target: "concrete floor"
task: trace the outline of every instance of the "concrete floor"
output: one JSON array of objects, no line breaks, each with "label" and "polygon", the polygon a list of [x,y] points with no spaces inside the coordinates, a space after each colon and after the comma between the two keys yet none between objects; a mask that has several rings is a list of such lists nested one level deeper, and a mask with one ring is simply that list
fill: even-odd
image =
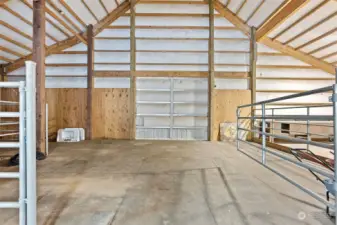
[{"label": "concrete floor", "polygon": [[[325,215],[324,206],[241,153],[237,152],[232,143],[224,143],[169,141],[104,141],[100,142],[86,142],[70,144],[52,144],[49,159],[38,163],[38,224],[43,225],[188,225],[266,225],[272,224],[287,225],[318,224],[325,225],[334,223]],[[324,189],[309,173],[272,157],[268,155],[267,162],[271,165],[309,187],[320,192],[324,197]],[[18,194],[17,181],[6,180],[0,183],[0,199],[6,201],[15,200]],[[18,210],[0,210],[0,225],[18,225]],[[260,152],[244,147],[251,155],[260,156]]]}]

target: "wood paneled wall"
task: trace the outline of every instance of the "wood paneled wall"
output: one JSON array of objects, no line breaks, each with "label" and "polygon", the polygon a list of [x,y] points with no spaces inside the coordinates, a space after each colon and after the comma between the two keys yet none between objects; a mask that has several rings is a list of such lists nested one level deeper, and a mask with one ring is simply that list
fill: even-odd
[{"label": "wood paneled wall", "polygon": [[87,107],[86,98],[86,89],[78,88],[57,88],[53,89],[47,89],[46,97],[48,105],[49,136],[53,139],[55,139],[57,130],[63,128],[72,128],[79,127],[84,128],[86,120],[86,105]]},{"label": "wood paneled wall", "polygon": [[129,107],[129,89],[125,88],[111,89],[113,88],[101,88],[93,90],[93,112],[92,110],[93,118],[93,139],[129,139],[130,135],[130,116]]},{"label": "wood paneled wall", "polygon": [[[232,123],[236,123],[236,110],[238,106],[246,104],[250,104],[251,98],[251,90],[215,90],[214,109],[215,113],[212,127],[214,134],[213,140],[219,140],[220,132],[220,123],[227,122]],[[247,108],[242,109],[241,116],[248,116],[250,113],[250,108]]]}]

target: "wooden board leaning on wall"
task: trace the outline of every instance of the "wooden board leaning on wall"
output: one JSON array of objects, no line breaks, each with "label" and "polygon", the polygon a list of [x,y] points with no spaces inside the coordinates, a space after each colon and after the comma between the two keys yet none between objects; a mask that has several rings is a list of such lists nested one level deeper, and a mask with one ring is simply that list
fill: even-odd
[{"label": "wooden board leaning on wall", "polygon": [[[246,104],[250,104],[251,98],[251,90],[215,90],[215,97],[214,101],[215,113],[212,127],[214,133],[214,137],[213,141],[219,140],[220,136],[220,124],[225,122],[230,123],[236,123],[236,110],[238,106]],[[250,108],[248,107],[241,110],[241,116],[246,116],[250,115]],[[245,123],[242,120],[241,123]]]}]

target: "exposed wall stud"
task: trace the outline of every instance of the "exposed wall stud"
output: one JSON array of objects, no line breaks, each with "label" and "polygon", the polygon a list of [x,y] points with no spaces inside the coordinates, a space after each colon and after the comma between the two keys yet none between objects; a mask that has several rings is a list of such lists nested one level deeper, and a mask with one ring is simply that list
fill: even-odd
[{"label": "exposed wall stud", "polygon": [[208,83],[208,139],[209,141],[216,140],[214,136],[214,132],[213,126],[218,126],[217,124],[213,124],[214,120],[213,121],[214,113],[214,83],[215,85],[214,78],[214,4],[213,0],[209,0],[209,36],[208,63],[209,70]]},{"label": "exposed wall stud", "polygon": [[92,94],[93,90],[94,62],[94,40],[93,27],[92,25],[88,25],[87,30],[88,51],[87,56],[87,67],[88,71],[87,82],[87,111],[86,132],[86,139],[91,141],[92,137]]},{"label": "exposed wall stud", "polygon": [[130,115],[130,139],[135,139],[136,135],[136,82],[136,46],[135,27],[135,23],[136,15],[135,10],[136,0],[130,0],[130,53],[130,104],[129,108],[130,112],[129,117]]},{"label": "exposed wall stud", "polygon": [[[251,77],[250,81],[251,99],[251,103],[255,103],[256,101],[256,70],[257,56],[257,52],[256,33],[256,28],[252,26],[251,31],[250,50],[250,77]],[[251,114],[253,117],[255,113],[254,108],[252,105],[251,110]],[[254,129],[254,120],[252,120],[251,123],[251,129]],[[251,138],[254,139],[254,137],[252,134]]]}]

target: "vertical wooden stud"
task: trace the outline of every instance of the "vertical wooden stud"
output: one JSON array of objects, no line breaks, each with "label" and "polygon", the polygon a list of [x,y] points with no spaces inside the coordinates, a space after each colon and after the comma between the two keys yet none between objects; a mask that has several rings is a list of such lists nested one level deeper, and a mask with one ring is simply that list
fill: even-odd
[{"label": "vertical wooden stud", "polygon": [[208,139],[209,141],[216,140],[216,137],[214,137],[214,126],[218,126],[218,124],[214,124],[214,83],[215,85],[214,78],[214,4],[213,0],[209,0],[209,39],[208,60],[209,71],[208,82]]},{"label": "vertical wooden stud", "polygon": [[87,68],[88,72],[87,81],[87,110],[86,131],[86,139],[91,141],[92,137],[92,99],[94,70],[94,43],[93,24],[92,26],[91,24],[87,26],[87,40],[88,44],[87,46],[88,50],[87,57]]},{"label": "vertical wooden stud", "polygon": [[45,153],[46,148],[45,139],[46,141],[45,134],[46,106],[45,77],[45,15],[45,0],[34,0],[33,3],[33,59],[36,63],[36,123],[37,147],[37,151]]},{"label": "vertical wooden stud", "polygon": [[5,81],[6,71],[5,70],[5,66],[4,65],[0,65],[0,80],[1,82]]},{"label": "vertical wooden stud", "polygon": [[[251,99],[251,103],[255,103],[256,101],[256,71],[257,55],[257,51],[256,32],[256,28],[252,26],[251,30],[250,49],[250,79]],[[251,115],[254,116],[255,114],[255,110],[254,112],[255,107],[251,107]],[[251,129],[254,129],[254,120],[251,120],[251,124],[250,125]],[[252,141],[254,138],[254,137],[252,134],[251,137]]]},{"label": "vertical wooden stud", "polygon": [[136,0],[130,0],[130,5],[131,3],[130,10],[130,93],[129,111],[130,113],[130,139],[135,139],[136,135],[136,73],[136,48],[135,27],[135,21],[136,17],[135,14],[135,10]]}]

